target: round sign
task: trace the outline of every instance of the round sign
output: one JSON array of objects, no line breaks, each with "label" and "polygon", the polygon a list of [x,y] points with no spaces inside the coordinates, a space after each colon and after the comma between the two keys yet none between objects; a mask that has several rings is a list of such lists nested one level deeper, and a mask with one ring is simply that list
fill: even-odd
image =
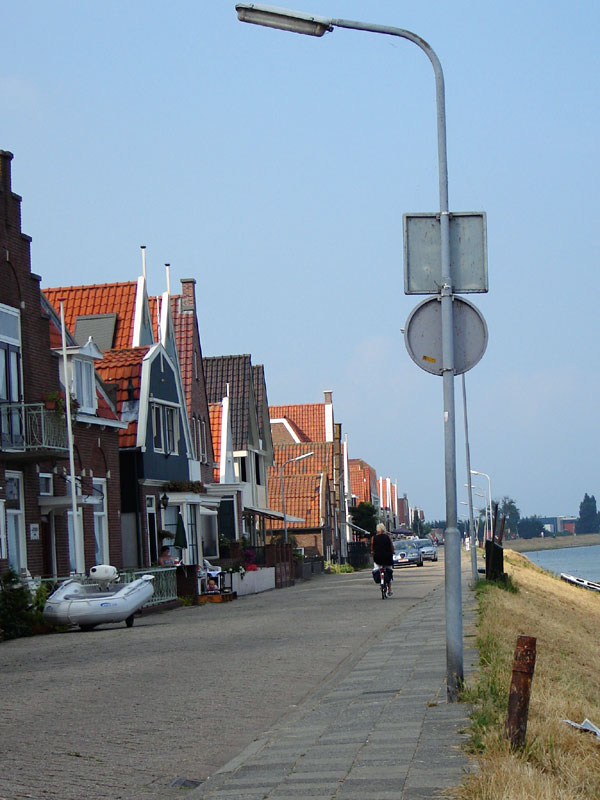
[{"label": "round sign", "polygon": [[[442,375],[442,338],[441,299],[437,297],[429,297],[414,308],[407,320],[404,336],[407,350],[413,361],[422,369],[432,374]],[[454,375],[461,374],[469,370],[479,362],[486,350],[488,338],[487,327],[481,312],[470,302],[458,296],[453,296],[454,363]]]}]

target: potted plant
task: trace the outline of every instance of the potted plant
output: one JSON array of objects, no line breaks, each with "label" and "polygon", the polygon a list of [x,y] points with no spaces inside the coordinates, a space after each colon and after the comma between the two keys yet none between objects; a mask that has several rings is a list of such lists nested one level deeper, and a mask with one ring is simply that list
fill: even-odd
[{"label": "potted plant", "polygon": [[46,409],[50,410],[54,410],[58,413],[63,413],[65,408],[64,395],[60,392],[55,390],[47,393],[41,397]]},{"label": "potted plant", "polygon": [[[54,390],[43,395],[41,399],[44,404],[46,409],[55,411],[59,415],[63,415],[65,411],[65,396],[63,391]],[[70,401],[70,406],[71,414],[74,416],[81,405],[73,395],[69,395]]]}]

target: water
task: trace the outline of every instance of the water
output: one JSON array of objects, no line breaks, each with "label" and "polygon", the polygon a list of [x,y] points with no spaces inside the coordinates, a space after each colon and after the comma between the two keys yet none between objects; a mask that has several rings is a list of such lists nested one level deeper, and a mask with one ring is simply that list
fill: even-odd
[{"label": "water", "polygon": [[600,545],[564,548],[552,550],[528,552],[524,553],[532,562],[547,570],[557,574],[564,573],[596,582],[600,582]]}]

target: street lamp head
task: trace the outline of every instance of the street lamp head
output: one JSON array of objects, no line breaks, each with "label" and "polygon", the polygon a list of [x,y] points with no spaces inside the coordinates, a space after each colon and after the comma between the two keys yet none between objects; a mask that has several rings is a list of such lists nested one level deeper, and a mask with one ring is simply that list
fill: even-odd
[{"label": "street lamp head", "polygon": [[322,37],[324,33],[333,30],[331,20],[304,13],[282,8],[252,3],[237,3],[235,7],[240,21],[312,36]]},{"label": "street lamp head", "polygon": [[295,461],[299,461],[312,456],[314,455],[314,452],[310,452],[301,455],[292,460]]}]

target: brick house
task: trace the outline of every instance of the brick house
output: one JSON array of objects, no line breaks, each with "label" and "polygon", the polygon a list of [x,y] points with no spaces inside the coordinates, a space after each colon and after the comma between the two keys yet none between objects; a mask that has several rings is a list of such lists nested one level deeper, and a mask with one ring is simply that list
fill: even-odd
[{"label": "brick house", "polygon": [[219,521],[219,534],[233,540],[245,535],[253,545],[263,543],[272,520],[282,518],[281,512],[270,508],[267,478],[268,467],[273,464],[273,446],[268,414],[267,392],[263,365],[252,365],[250,354],[204,358],[207,391],[210,407],[213,444],[216,460],[214,485],[209,488],[209,493],[220,496]]},{"label": "brick house", "polygon": [[[114,388],[119,417],[126,425],[119,437],[121,476],[121,522],[124,564],[129,567],[144,567],[156,562],[162,545],[171,545],[180,520],[183,524],[188,546],[177,550],[175,554],[188,564],[201,563],[203,556],[203,537],[216,537],[212,520],[217,514],[218,500],[210,499],[199,482],[202,473],[192,440],[169,295],[165,292],[159,300],[149,301],[144,273],[137,281],[97,285],[44,289],[49,302],[56,304],[59,297],[63,298],[67,323],[78,341],[91,334],[102,351],[102,360],[97,363],[97,369],[106,384]],[[205,464],[204,475],[210,475],[211,464]]]},{"label": "brick house", "polygon": [[[347,523],[347,515],[349,486],[346,478],[347,462],[347,442],[342,441],[341,425],[335,422],[331,391],[324,391],[324,403],[270,406],[269,411],[274,447],[275,465],[268,476],[273,508],[282,509],[279,468],[286,462],[283,474],[287,518],[288,512],[288,481],[290,497],[296,497],[295,503],[298,508],[305,506],[314,509],[305,523],[292,522],[287,526],[299,542],[307,537],[311,554],[316,547],[317,553],[329,559],[336,558],[344,560],[347,554],[347,544],[354,538]],[[316,528],[317,521],[312,498],[318,485],[320,494],[327,493],[319,501],[320,517]],[[308,481],[298,482],[290,476],[310,473],[314,476],[311,486]],[[314,456],[294,463],[291,459],[312,451]],[[283,523],[274,523],[273,527],[282,529]],[[301,490],[307,493],[303,500],[300,495]],[[319,479],[323,473],[327,480]]]},{"label": "brick house", "polygon": [[[11,153],[0,151],[0,247],[4,255],[4,273],[0,286],[0,573],[10,567],[20,573],[43,577],[67,576],[70,572],[84,572],[101,559],[121,568],[121,546],[119,508],[118,422],[113,400],[94,369],[97,352],[92,346],[79,347],[68,334],[66,340],[66,370],[61,358],[60,320],[40,292],[40,277],[31,272],[30,238],[21,232],[20,197],[11,191]],[[65,387],[80,403],[72,417],[76,515],[73,521],[67,428],[60,402]],[[48,409],[49,399],[59,396],[59,410]]]}]

